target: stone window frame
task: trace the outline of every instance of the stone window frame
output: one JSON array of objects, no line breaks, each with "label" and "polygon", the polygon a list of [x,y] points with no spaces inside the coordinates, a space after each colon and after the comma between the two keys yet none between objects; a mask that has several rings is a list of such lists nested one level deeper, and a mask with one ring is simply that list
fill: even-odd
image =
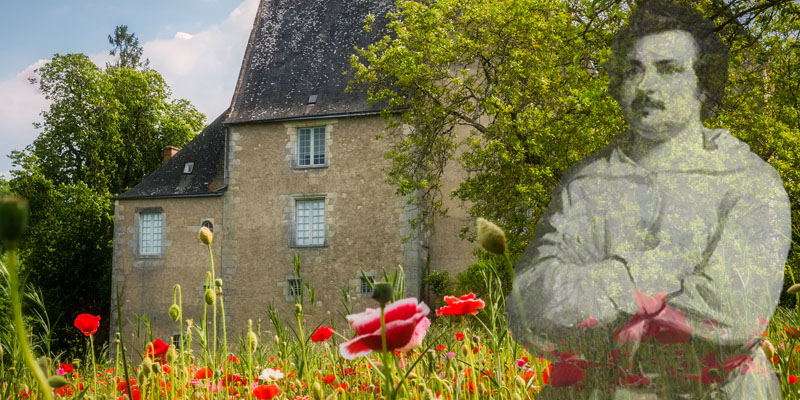
[{"label": "stone window frame", "polygon": [[[349,281],[350,288],[355,295],[359,298],[371,298],[373,293],[371,292],[364,292],[361,290],[363,286],[363,277],[361,271],[357,271],[354,278]],[[377,271],[373,270],[368,271],[364,271],[364,275],[372,279],[374,283],[378,281],[377,277]]]},{"label": "stone window frame", "polygon": [[304,295],[306,290],[305,285],[306,281],[301,279],[295,274],[288,274],[290,275],[285,275],[285,279],[282,281],[276,284],[283,289],[283,294],[285,299],[289,302],[294,303],[295,297],[299,297],[301,294],[294,295],[292,292],[292,280],[299,280],[300,285],[300,289]]},{"label": "stone window frame", "polygon": [[[168,231],[166,221],[166,214],[164,211],[163,207],[158,206],[154,207],[137,207],[135,210],[135,217],[133,235],[134,233],[134,258],[139,259],[162,259],[164,256],[166,245],[167,247],[166,235]],[[161,243],[159,253],[143,254],[141,251],[141,244],[142,214],[155,214],[157,213],[161,214]]]},{"label": "stone window frame", "polygon": [[[291,169],[301,171],[317,169],[327,169],[331,164],[332,155],[331,151],[332,139],[332,134],[336,120],[318,121],[298,121],[288,122],[284,124],[287,129],[288,142],[286,146],[289,151],[286,157]],[[324,128],[325,132],[325,144],[324,149],[325,163],[317,165],[299,165],[299,131],[306,128]]]},{"label": "stone window frame", "polygon": [[[328,195],[324,193],[315,193],[313,194],[297,194],[289,196],[289,211],[290,209],[288,238],[290,248],[321,248],[328,247],[330,236],[329,200]],[[302,245],[297,243],[297,202],[308,201],[314,201],[316,200],[322,200],[323,204],[325,231],[325,237],[322,244],[316,244]]]}]

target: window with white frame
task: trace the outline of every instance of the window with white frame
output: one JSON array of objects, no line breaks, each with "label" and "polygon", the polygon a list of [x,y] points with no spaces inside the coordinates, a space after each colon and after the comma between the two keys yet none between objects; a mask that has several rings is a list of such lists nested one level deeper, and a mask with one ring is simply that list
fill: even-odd
[{"label": "window with white frame", "polygon": [[162,251],[163,227],[163,213],[159,212],[147,212],[140,214],[139,239],[139,254],[144,255],[159,255]]},{"label": "window with white frame", "polygon": [[325,127],[317,127],[313,128],[298,128],[298,166],[305,167],[326,165],[325,142]]},{"label": "window with white frame", "polygon": [[295,200],[296,216],[296,231],[295,244],[299,246],[320,246],[325,245],[326,234],[325,231],[325,199],[310,199],[308,200]]}]

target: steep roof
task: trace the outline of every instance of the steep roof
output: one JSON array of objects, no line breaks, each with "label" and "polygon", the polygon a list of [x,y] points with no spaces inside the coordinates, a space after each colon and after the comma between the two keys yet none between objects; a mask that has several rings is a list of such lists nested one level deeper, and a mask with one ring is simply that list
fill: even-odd
[{"label": "steep roof", "polygon": [[[210,196],[221,195],[224,188],[225,143],[226,129],[223,123],[228,114],[226,110],[168,161],[133,188],[119,195],[116,199]],[[191,173],[184,173],[185,164],[190,162],[194,165]]]},{"label": "steep roof", "polygon": [[[237,123],[379,112],[383,108],[380,104],[367,105],[365,92],[344,93],[352,74],[345,74],[349,69],[349,56],[355,53],[354,46],[364,47],[384,35],[385,14],[392,9],[393,0],[261,0],[234,94],[230,116],[226,123]],[[375,15],[375,25],[369,33],[363,29],[365,16],[370,13]],[[316,94],[316,103],[311,105],[308,98]]]}]

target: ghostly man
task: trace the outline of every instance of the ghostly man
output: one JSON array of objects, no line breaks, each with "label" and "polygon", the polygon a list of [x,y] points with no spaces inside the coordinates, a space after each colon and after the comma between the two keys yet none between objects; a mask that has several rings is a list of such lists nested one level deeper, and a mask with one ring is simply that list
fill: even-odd
[{"label": "ghostly man", "polygon": [[609,63],[610,91],[619,104],[630,127],[603,149],[581,161],[563,176],[549,207],[537,225],[535,238],[516,266],[514,288],[506,301],[510,331],[536,355],[550,358],[549,384],[536,398],[621,398],[665,399],[680,398],[781,399],[780,385],[760,346],[761,335],[778,302],[791,232],[789,201],[778,173],[726,130],[708,129],[702,124],[719,101],[727,76],[727,50],[714,32],[714,26],[696,11],[662,0],[645,0],[631,15],[629,25],[617,34]]}]

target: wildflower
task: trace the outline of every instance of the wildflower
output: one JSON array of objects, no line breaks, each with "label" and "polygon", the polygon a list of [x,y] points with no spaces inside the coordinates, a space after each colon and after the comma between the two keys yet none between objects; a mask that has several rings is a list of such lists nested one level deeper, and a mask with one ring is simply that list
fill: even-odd
[{"label": "wildflower", "polygon": [[466,336],[462,333],[455,333],[455,337],[457,341],[463,341],[465,337]]},{"label": "wildflower", "polygon": [[207,379],[212,377],[213,376],[213,372],[210,368],[206,367],[203,367],[195,372],[194,374],[194,378],[197,379]]},{"label": "wildflower", "polygon": [[321,380],[325,383],[330,384],[332,385],[335,379],[335,375],[333,374],[331,374],[324,377],[321,377]]},{"label": "wildflower", "polygon": [[790,385],[792,385],[800,381],[800,378],[790,373],[788,381]]},{"label": "wildflower", "polygon": [[550,366],[550,371],[549,375],[550,383],[553,387],[559,387],[570,386],[578,382],[583,381],[586,377],[586,373],[572,362],[558,362]]},{"label": "wildflower", "polygon": [[273,382],[284,378],[282,371],[269,368],[265,368],[261,373],[258,379],[268,382]]},{"label": "wildflower", "polygon": [[597,326],[601,325],[600,324],[593,316],[590,316],[580,323],[579,322],[578,328],[580,329],[589,328]]},{"label": "wildflower", "polygon": [[665,303],[666,291],[662,291],[652,298],[645,295],[638,289],[635,294],[639,309],[636,315],[627,323],[614,333],[615,340],[625,343],[632,341],[645,341],[652,337],[661,344],[685,343],[689,341],[693,328],[687,325],[684,312],[675,310]]},{"label": "wildflower", "polygon": [[455,352],[451,351],[447,353],[449,354],[447,355],[449,359],[451,359],[455,358],[456,355]]},{"label": "wildflower", "polygon": [[448,315],[466,315],[468,314],[477,315],[479,309],[483,309],[485,305],[484,301],[480,299],[475,299],[474,293],[469,293],[458,298],[451,296],[445,296],[444,299],[447,304],[435,311],[437,316]]},{"label": "wildflower", "polygon": [[[430,310],[423,302],[418,302],[416,298],[408,298],[397,301],[386,306],[385,311],[385,326],[387,351],[400,350],[402,351],[418,347],[427,333],[427,329],[430,325],[430,320],[426,317]],[[348,315],[347,318],[358,336],[340,345],[340,352],[345,359],[354,359],[355,357],[367,355],[372,351],[382,351],[380,309],[368,309],[363,313]]]},{"label": "wildflower", "polygon": [[624,378],[619,378],[619,385],[625,387],[644,387],[642,386],[650,387],[652,383],[651,378],[647,376],[638,375],[632,374],[626,374]]},{"label": "wildflower", "polygon": [[79,314],[76,318],[74,322],[74,326],[83,332],[87,336],[95,334],[99,327],[100,316],[95,316],[88,314]]},{"label": "wildflower", "polygon": [[325,327],[320,327],[316,329],[315,333],[311,337],[312,342],[322,342],[328,339],[333,335],[334,331],[330,326]]},{"label": "wildflower", "polygon": [[59,369],[63,370],[65,373],[65,374],[74,372],[74,367],[70,364],[64,363],[60,363],[59,365]]},{"label": "wildflower", "polygon": [[497,254],[504,254],[506,247],[506,239],[504,231],[496,225],[483,218],[478,218],[476,222],[477,238],[480,245],[488,251]]},{"label": "wildflower", "polygon": [[280,393],[280,388],[274,384],[268,385],[261,385],[256,387],[253,391],[253,396],[260,400],[271,399],[276,396]]},{"label": "wildflower", "polygon": [[161,360],[162,364],[166,362],[166,356],[169,349],[170,345],[158,338],[148,345],[146,352],[146,357],[151,357],[156,360]]},{"label": "wildflower", "polygon": [[784,330],[788,337],[791,338],[796,338],[800,337],[800,333],[796,327],[788,327],[784,326]]}]

